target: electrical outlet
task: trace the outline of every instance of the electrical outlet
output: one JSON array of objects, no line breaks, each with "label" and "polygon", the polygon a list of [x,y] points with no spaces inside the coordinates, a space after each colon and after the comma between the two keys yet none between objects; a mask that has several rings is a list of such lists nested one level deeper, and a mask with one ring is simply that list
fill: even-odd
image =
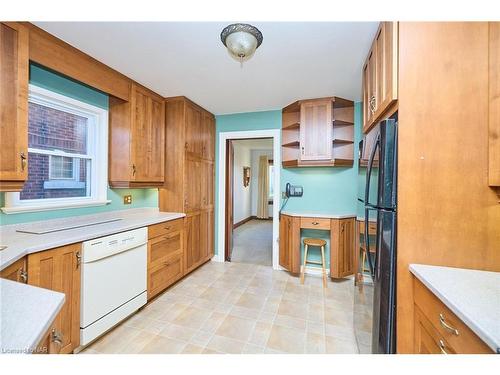
[{"label": "electrical outlet", "polygon": [[123,198],[123,202],[125,205],[130,204],[132,204],[132,195],[125,195]]}]

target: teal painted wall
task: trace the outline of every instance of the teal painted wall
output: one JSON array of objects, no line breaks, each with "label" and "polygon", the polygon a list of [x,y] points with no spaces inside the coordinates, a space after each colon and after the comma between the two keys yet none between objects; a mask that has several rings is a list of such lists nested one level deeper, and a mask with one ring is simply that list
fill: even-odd
[{"label": "teal painted wall", "polygon": [[[289,210],[320,213],[324,212],[342,214],[357,213],[358,164],[356,159],[352,168],[281,168],[281,191],[284,191],[287,182],[304,187],[304,195],[300,198],[290,198],[284,210]],[[219,132],[272,129],[281,128],[281,110],[275,111],[269,111],[216,116],[216,155],[218,155],[219,145]],[[355,158],[358,154],[358,143],[361,138],[362,110],[361,103],[355,103]],[[329,231],[303,230],[302,236],[314,236],[326,239],[328,243],[327,248],[327,254],[329,254]],[[216,213],[218,209],[218,181],[216,181]],[[311,259],[320,256],[314,248],[311,253]],[[216,217],[215,229],[217,235],[220,224]],[[218,239],[216,235],[215,248],[218,252]],[[215,169],[218,176],[219,167],[218,162]]]},{"label": "teal painted wall", "polygon": [[[112,201],[110,204],[103,206],[57,210],[29,213],[8,214],[0,213],[0,225],[4,225],[72,216],[96,213],[114,210],[126,209],[144,207],[158,207],[158,193],[157,189],[112,189],[108,188],[108,199]],[[30,83],[35,85],[108,110],[108,96],[103,93],[85,85],[55,73],[35,64],[30,64]],[[123,195],[131,194],[134,202],[130,205],[123,205]],[[4,206],[5,198],[5,194],[0,192],[0,207]]]}]

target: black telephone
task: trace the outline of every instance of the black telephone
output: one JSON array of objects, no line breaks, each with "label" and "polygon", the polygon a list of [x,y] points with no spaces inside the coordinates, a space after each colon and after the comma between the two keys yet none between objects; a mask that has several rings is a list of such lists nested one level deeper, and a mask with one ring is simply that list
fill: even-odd
[{"label": "black telephone", "polygon": [[303,196],[303,187],[301,186],[296,186],[292,185],[289,183],[287,183],[286,186],[285,193],[287,198],[290,197],[299,197]]}]

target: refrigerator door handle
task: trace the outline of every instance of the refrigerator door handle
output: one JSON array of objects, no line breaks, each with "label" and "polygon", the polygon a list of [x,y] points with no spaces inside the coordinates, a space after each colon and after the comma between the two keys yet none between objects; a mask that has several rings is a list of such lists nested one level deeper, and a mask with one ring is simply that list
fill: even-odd
[{"label": "refrigerator door handle", "polygon": [[367,166],[365,192],[365,203],[366,205],[370,204],[369,200],[369,196],[370,184],[372,170],[374,159],[376,152],[377,149],[380,145],[380,134],[378,134],[373,148],[372,148],[368,164]]},{"label": "refrigerator door handle", "polygon": [[370,271],[370,274],[373,280],[375,275],[374,264],[372,261],[370,253],[369,229],[369,209],[365,207],[365,216],[364,221],[365,229],[364,240],[366,255],[367,260],[368,258],[368,263]]}]

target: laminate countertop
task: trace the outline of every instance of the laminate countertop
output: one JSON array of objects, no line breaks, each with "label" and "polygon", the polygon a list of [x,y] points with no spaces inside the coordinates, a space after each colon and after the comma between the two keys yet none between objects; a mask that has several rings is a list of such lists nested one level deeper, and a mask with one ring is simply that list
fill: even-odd
[{"label": "laminate countertop", "polygon": [[355,218],[357,214],[337,214],[325,212],[303,211],[288,210],[284,210],[280,213],[282,214],[295,217],[306,217],[319,218],[336,219]]},{"label": "laminate countertop", "polygon": [[[138,208],[133,209],[110,211],[103,213],[48,220],[41,222],[34,222],[0,226],[0,245],[7,247],[0,251],[0,271],[26,255],[70,244],[89,240],[121,232],[139,228],[184,217],[185,213],[161,212],[156,208]],[[27,233],[18,231],[48,231],[52,228],[64,226],[69,227],[74,226],[74,228],[39,234]]]},{"label": "laminate countertop", "polygon": [[55,319],[63,305],[65,300],[65,294],[3,279],[0,279],[0,298],[1,302],[0,327],[0,349],[2,354],[28,354],[34,352]]},{"label": "laminate countertop", "polygon": [[410,264],[410,271],[455,314],[480,338],[496,353],[500,353],[500,272],[495,272],[415,264]]}]

